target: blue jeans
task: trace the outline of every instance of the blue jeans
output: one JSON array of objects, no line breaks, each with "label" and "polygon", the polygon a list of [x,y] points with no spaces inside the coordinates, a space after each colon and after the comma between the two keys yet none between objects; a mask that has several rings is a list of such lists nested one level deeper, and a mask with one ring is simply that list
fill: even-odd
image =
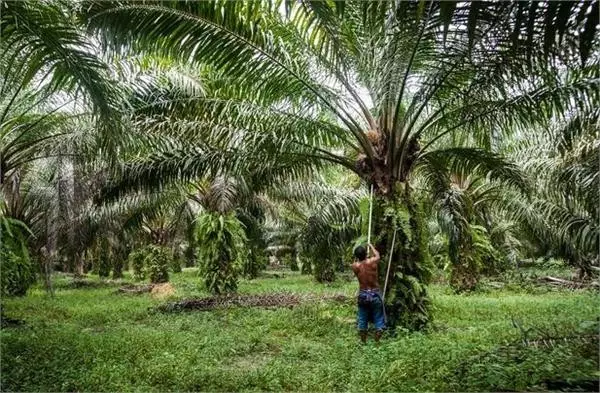
[{"label": "blue jeans", "polygon": [[385,327],[385,321],[381,296],[378,290],[372,289],[368,290],[360,290],[358,297],[358,329],[362,331],[367,330],[369,321],[370,322],[374,323],[376,330],[383,330]]}]

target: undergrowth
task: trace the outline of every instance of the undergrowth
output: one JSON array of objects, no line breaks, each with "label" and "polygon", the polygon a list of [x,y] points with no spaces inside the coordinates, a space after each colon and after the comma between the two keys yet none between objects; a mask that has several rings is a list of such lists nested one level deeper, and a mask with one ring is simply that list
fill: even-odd
[{"label": "undergrowth", "polygon": [[[40,287],[33,288],[27,297],[3,300],[3,311],[7,317],[23,320],[23,324],[1,330],[1,382],[3,391],[226,391],[253,390],[338,391],[465,391],[542,390],[552,381],[579,381],[598,378],[597,342],[588,336],[596,330],[597,298],[595,293],[583,290],[531,293],[507,288],[456,296],[447,286],[431,285],[434,321],[427,332],[413,333],[398,331],[396,337],[387,337],[378,348],[372,342],[361,347],[355,332],[355,311],[352,304],[322,300],[279,309],[246,308],[167,314],[152,311],[166,300],[155,300],[150,294],[134,295],[116,294],[114,285],[75,288],[69,285],[70,277],[59,277],[55,298],[48,298]],[[241,280],[239,293],[288,292],[302,294],[355,294],[357,284],[342,277],[330,285],[316,284],[311,277],[286,270],[277,277]],[[171,276],[178,299],[210,295],[201,289],[194,268]],[[587,334],[588,340],[557,340],[549,345],[528,345],[539,337],[560,337]],[[123,283],[131,280],[126,273]]]}]

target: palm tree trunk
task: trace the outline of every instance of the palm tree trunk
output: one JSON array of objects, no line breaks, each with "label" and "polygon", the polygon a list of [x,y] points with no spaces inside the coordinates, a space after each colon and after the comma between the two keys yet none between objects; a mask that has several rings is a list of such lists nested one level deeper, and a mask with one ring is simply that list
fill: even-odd
[{"label": "palm tree trunk", "polygon": [[58,206],[57,202],[52,208],[50,213],[46,219],[46,245],[42,248],[41,271],[43,271],[45,288],[48,294],[53,297],[54,293],[52,285],[52,274],[53,266],[55,263],[55,259],[57,255],[57,236]]},{"label": "palm tree trunk", "polygon": [[119,279],[123,277],[123,273],[122,272],[124,264],[124,259],[122,259],[122,255],[115,255],[113,258],[113,264],[112,269],[113,267],[112,278],[115,279]]},{"label": "palm tree trunk", "polygon": [[382,261],[379,272],[381,289],[383,288],[391,249],[393,236],[396,230],[396,238],[391,263],[390,273],[385,296],[385,303],[388,327],[402,326],[411,330],[423,328],[430,319],[429,306],[430,302],[426,287],[430,280],[432,265],[427,246],[427,234],[421,208],[411,195],[407,185],[399,183],[395,187],[394,192],[374,197],[373,220],[374,224],[372,242],[382,255]]},{"label": "palm tree trunk", "polygon": [[192,267],[196,266],[196,262],[195,243],[196,243],[195,226],[193,220],[188,220],[186,224],[186,229],[185,234],[187,242],[187,246],[184,252],[185,256],[185,267]]},{"label": "palm tree trunk", "polygon": [[290,254],[290,267],[292,271],[299,271],[298,261],[296,247],[294,247]]},{"label": "palm tree trunk", "polygon": [[311,275],[312,273],[312,265],[309,259],[307,258],[302,258],[301,270],[301,274],[304,275]]},{"label": "palm tree trunk", "polygon": [[76,268],[75,275],[79,277],[83,277],[85,275],[85,271],[84,267],[85,265],[85,261],[83,255],[83,253],[79,252],[75,254],[75,264]]},{"label": "palm tree trunk", "polygon": [[[83,163],[76,158],[73,162],[73,188],[72,211],[74,219],[74,224],[80,229],[82,228],[80,214],[81,216],[81,208],[85,199],[84,187],[83,183],[84,179]],[[81,238],[76,236],[72,243],[75,250],[73,253],[73,264],[75,267],[75,274],[78,276],[82,276],[85,274],[84,267],[85,262],[83,256],[85,247]]]},{"label": "palm tree trunk", "polygon": [[62,263],[61,268],[63,272],[73,272],[75,268],[73,257],[75,242],[75,233],[73,225],[73,214],[72,210],[73,194],[73,185],[72,172],[69,164],[69,160],[59,154],[57,158],[57,169],[58,173],[57,188],[58,217],[57,229],[58,231],[56,235],[58,246],[56,251]]}]

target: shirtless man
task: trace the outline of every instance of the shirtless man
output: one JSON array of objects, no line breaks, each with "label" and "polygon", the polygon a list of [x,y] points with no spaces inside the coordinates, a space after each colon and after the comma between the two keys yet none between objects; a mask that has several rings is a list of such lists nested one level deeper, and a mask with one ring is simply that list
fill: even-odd
[{"label": "shirtless man", "polygon": [[354,251],[355,261],[352,265],[352,269],[357,277],[359,282],[358,309],[358,328],[361,341],[365,344],[367,337],[367,331],[369,319],[373,322],[376,328],[375,341],[379,342],[385,326],[382,298],[379,291],[378,276],[378,263],[380,259],[380,254],[370,243],[368,246],[373,256],[367,258],[367,251],[364,246],[357,247]]}]

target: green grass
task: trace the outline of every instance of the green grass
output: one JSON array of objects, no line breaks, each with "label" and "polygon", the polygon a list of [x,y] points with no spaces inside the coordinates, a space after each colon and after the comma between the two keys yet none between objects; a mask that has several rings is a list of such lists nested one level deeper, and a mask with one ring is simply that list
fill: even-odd
[{"label": "green grass", "polygon": [[[598,377],[597,344],[559,343],[552,347],[504,346],[519,340],[520,332],[513,325],[513,319],[525,328],[538,329],[530,334],[573,335],[588,321],[594,321],[598,314],[596,293],[587,291],[561,291],[526,293],[507,289],[471,295],[454,295],[444,286],[431,286],[435,321],[428,332],[416,333],[400,332],[396,338],[388,338],[377,348],[372,342],[365,346],[359,345],[354,326],[355,310],[351,301],[344,303],[318,301],[291,308],[268,309],[246,308],[175,314],[154,313],[151,307],[164,302],[148,295],[116,295],[115,286],[89,289],[67,289],[67,278],[59,278],[55,298],[49,298],[38,287],[23,299],[3,299],[5,316],[25,320],[25,326],[1,330],[1,379],[3,391],[214,391],[265,390],[322,391],[395,391],[540,390],[548,379],[571,380]],[[266,278],[241,282],[239,292],[244,293],[285,292],[354,295],[357,283],[343,278],[331,286],[316,284],[311,278],[284,271],[285,278]],[[200,281],[192,269],[171,276],[179,297],[204,296]]]}]

